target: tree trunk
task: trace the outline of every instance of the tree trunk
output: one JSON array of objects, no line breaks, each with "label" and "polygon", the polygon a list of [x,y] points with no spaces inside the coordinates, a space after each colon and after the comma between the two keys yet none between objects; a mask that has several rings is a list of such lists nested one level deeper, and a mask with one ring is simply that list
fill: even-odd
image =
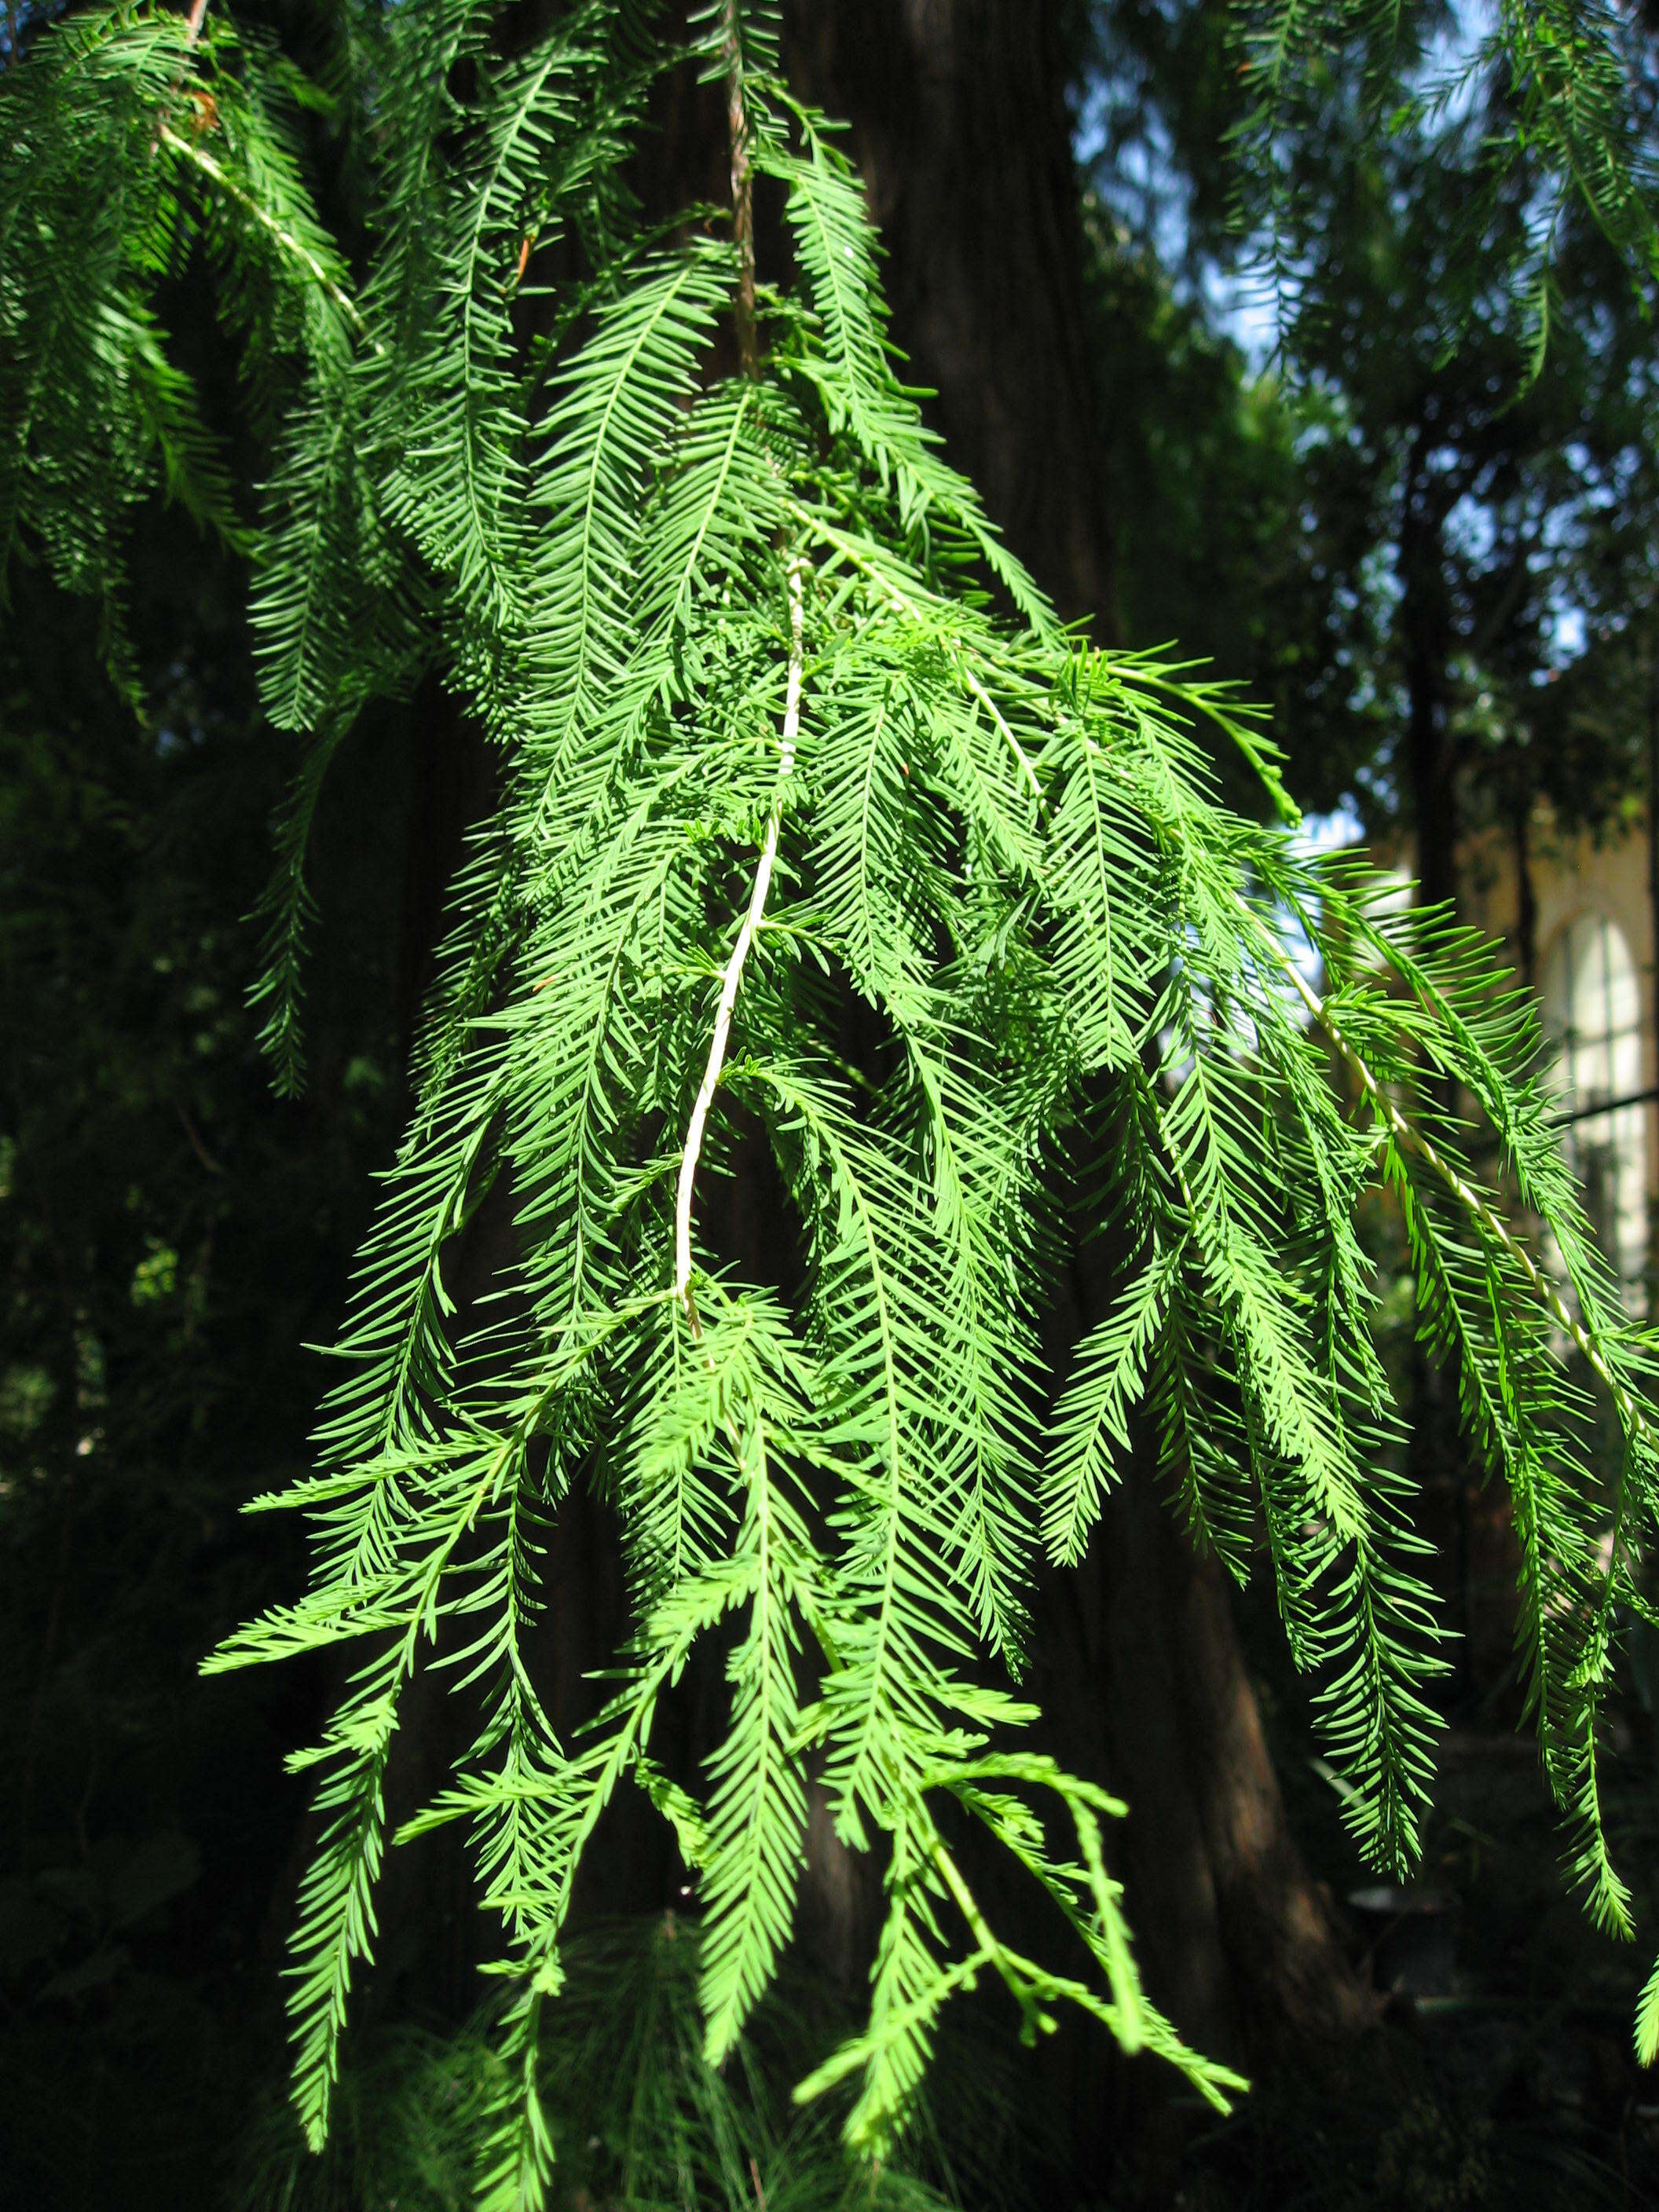
[{"label": "tree trunk", "polygon": [[1067,101],[1076,9],[1058,0],[794,0],[787,13],[790,68],[806,94],[850,126],[850,141],[888,256],[886,276],[897,339],[917,380],[938,393],[931,411],[955,465],[972,479],[1010,543],[1067,614],[1100,619],[1111,603],[1109,540],[1084,332],[1079,198]]},{"label": "tree trunk", "polygon": [[1534,873],[1531,835],[1532,799],[1524,784],[1513,808],[1511,824],[1512,851],[1516,878],[1516,953],[1518,971],[1523,986],[1529,991],[1537,990],[1538,915],[1536,880]]},{"label": "tree trunk", "polygon": [[[1659,601],[1657,598],[1648,608],[1648,642],[1646,696],[1645,805],[1646,870],[1650,933],[1650,1018],[1656,1041],[1659,1042]],[[1655,1239],[1650,1236],[1650,1250],[1655,1249]]]},{"label": "tree trunk", "polygon": [[1407,465],[1400,544],[1401,598],[1399,616],[1407,700],[1407,764],[1420,903],[1455,908],[1457,891],[1455,858],[1459,829],[1455,741],[1448,712],[1447,684],[1452,643],[1453,617],[1445,570],[1444,527],[1449,495],[1431,469],[1432,438],[1426,424],[1414,431]]},{"label": "tree trunk", "polygon": [[[803,92],[850,125],[851,143],[883,234],[896,335],[917,381],[938,391],[935,416],[952,461],[976,483],[993,517],[1066,615],[1102,618],[1111,602],[1107,510],[1084,337],[1081,237],[1068,109],[1068,9],[1028,0],[797,0],[787,15],[790,63]],[[1045,1591],[1039,1686],[1057,1735],[1131,1802],[1121,1860],[1148,1983],[1191,2038],[1232,2051],[1356,2029],[1373,2016],[1291,1835],[1219,1570],[1194,1559],[1171,1523],[1150,1466],[1136,1465],[1110,1504],[1085,1567]],[[1102,1307],[1110,1285],[1095,1280],[1051,1332],[1064,1350]],[[1084,2110],[1099,2106],[1098,2084],[1083,2083]]]}]

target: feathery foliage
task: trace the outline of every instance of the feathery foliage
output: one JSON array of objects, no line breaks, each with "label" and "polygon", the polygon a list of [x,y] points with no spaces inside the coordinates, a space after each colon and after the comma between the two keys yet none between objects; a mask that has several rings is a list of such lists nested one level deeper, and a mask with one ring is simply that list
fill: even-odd
[{"label": "feathery foliage", "polygon": [[[764,9],[711,7],[684,55],[626,0],[578,0],[541,40],[503,62],[484,5],[433,0],[366,22],[374,206],[368,270],[355,287],[307,201],[283,76],[220,11],[198,36],[142,7],[73,18],[6,80],[0,254],[4,540],[115,599],[119,513],[161,470],[218,516],[211,451],[152,319],[158,275],[185,251],[226,256],[231,326],[283,413],[259,535],[254,612],[270,717],[314,733],[274,911],[270,1042],[297,1081],[297,958],[309,798],[360,706],[436,664],[492,734],[501,797],[469,850],[419,1053],[417,1103],[363,1255],[311,1476],[275,1499],[311,1518],[313,1584],[228,1641],[216,1668],[349,1645],[346,1696],[310,1750],[321,1827],[291,1952],[296,2105],[313,2143],[326,2136],[353,1975],[373,1947],[389,1761],[410,1682],[428,1666],[480,1701],[480,1729],[449,1785],[402,1833],[464,1822],[507,1955],[477,2202],[538,2205],[559,2145],[541,2061],[580,1869],[622,1785],[644,1790],[698,1882],[703,2056],[732,2052],[792,1935],[811,1774],[844,1846],[875,1856],[884,1902],[866,2022],[800,2090],[849,2085],[848,2139],[880,2155],[908,2123],[949,1999],[988,1978],[1036,2033],[1073,2005],[1222,2105],[1237,2078],[1186,2047],[1141,1990],[1109,1844],[1118,1802],[1028,1747],[1035,1709],[1017,1698],[1034,1559],[1078,1560],[1140,1424],[1193,1535],[1243,1577],[1259,1540],[1363,1851],[1408,1868],[1431,1767],[1439,1645],[1353,1218],[1367,1188],[1391,1188],[1407,1222],[1426,1323],[1458,1376],[1469,1437],[1516,1501],[1531,1710],[1591,1911],[1628,1924],[1597,1811],[1597,1707],[1659,1504],[1650,1342],[1624,1316],[1548,1127],[1531,1015],[1480,945],[1432,915],[1387,916],[1367,883],[1221,807],[1194,726],[1220,725],[1293,821],[1266,734],[1219,687],[1066,635],[930,440],[888,345],[874,235],[835,132],[782,87]],[[593,1725],[561,1741],[538,1693],[533,1644],[545,1527],[579,1485],[614,1501],[634,1623]],[[653,73],[678,65],[721,77],[734,119],[732,234],[641,232],[619,165]],[[710,1186],[737,1171],[736,1115],[766,1144],[787,1201],[778,1280],[706,1239]],[[1039,1348],[1065,1221],[1103,1224],[1121,1255],[1119,1294],[1057,1376]],[[729,1717],[704,1774],[668,1774],[653,1747],[659,1707],[700,1651],[724,1653]],[[1000,1850],[1053,1908],[1053,1956],[1013,1948],[970,1887],[963,1830]],[[1435,1103],[1449,1078],[1480,1108],[1563,1271],[1546,1273]],[[1578,1437],[1588,1392],[1606,1397],[1626,1449],[1610,1548]],[[499,1187],[514,1231],[486,1296],[459,1299],[453,1269],[470,1220]],[[780,193],[799,268],[793,293],[752,284],[753,176]],[[80,240],[88,159],[100,164],[93,246]]]}]

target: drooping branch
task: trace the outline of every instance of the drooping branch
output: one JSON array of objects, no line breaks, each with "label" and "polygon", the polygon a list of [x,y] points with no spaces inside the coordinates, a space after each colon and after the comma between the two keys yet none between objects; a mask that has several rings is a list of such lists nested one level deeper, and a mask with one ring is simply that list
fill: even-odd
[{"label": "drooping branch", "polygon": [[675,1224],[675,1293],[695,1333],[700,1333],[691,1283],[692,1261],[690,1231],[696,1176],[709,1109],[722,1072],[737,999],[748,954],[763,919],[775,860],[785,788],[793,769],[799,730],[803,661],[804,592],[802,564],[798,557],[789,564],[790,649],[776,794],[769,816],[750,903],[723,975],[707,1065],[690,1120],[678,1177]]},{"label": "drooping branch", "polygon": [[[795,501],[791,506],[795,519],[830,549],[864,574],[887,602],[892,611],[907,619],[925,620],[925,611],[916,600],[907,595],[854,538],[827,523],[816,509]],[[987,688],[970,667],[966,653],[957,650],[951,655],[965,690],[987,713],[994,726],[1010,750],[1041,813],[1046,813],[1048,802],[1031,762]]]}]

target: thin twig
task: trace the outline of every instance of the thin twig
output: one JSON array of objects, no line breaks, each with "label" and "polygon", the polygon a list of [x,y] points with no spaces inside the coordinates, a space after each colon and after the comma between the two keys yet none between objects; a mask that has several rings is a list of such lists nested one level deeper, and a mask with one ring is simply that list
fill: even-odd
[{"label": "thin twig", "polygon": [[177,1114],[191,1148],[204,1169],[215,1176],[223,1176],[227,1172],[225,1167],[208,1152],[187,1111],[182,1103],[175,1102]]},{"label": "thin twig", "polygon": [[692,1109],[679,1172],[677,1197],[674,1291],[695,1335],[701,1334],[691,1285],[692,1261],[690,1228],[695,1181],[709,1109],[721,1075],[736,1001],[748,955],[763,919],[775,863],[781,825],[784,788],[793,770],[799,731],[803,660],[804,598],[802,565],[798,557],[790,562],[788,572],[791,641],[776,794],[768,820],[750,903],[723,975],[706,1070]]},{"label": "thin twig", "polygon": [[724,0],[723,44],[726,73],[727,111],[734,235],[738,263],[738,280],[735,307],[735,321],[741,370],[745,378],[758,375],[758,350],[757,333],[757,268],[748,125],[743,87],[743,61],[738,0]]}]

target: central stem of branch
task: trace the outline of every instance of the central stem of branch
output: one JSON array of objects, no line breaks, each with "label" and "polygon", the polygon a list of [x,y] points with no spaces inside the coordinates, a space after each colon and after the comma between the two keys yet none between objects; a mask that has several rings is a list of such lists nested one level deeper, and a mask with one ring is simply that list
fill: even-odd
[{"label": "central stem of branch", "polygon": [[695,1180],[709,1109],[722,1073],[738,994],[748,954],[763,917],[779,839],[784,788],[793,770],[799,732],[803,661],[804,595],[802,563],[795,557],[788,566],[790,647],[777,791],[768,820],[750,903],[723,975],[706,1069],[691,1113],[678,1177],[676,1212],[674,1291],[695,1334],[701,1334],[691,1286],[692,1261],[690,1231]]},{"label": "central stem of branch", "polygon": [[738,273],[735,318],[740,365],[744,376],[753,378],[758,374],[758,349],[757,333],[757,268],[753,214],[753,198],[739,21],[739,0],[725,0],[724,28],[731,182]]}]

